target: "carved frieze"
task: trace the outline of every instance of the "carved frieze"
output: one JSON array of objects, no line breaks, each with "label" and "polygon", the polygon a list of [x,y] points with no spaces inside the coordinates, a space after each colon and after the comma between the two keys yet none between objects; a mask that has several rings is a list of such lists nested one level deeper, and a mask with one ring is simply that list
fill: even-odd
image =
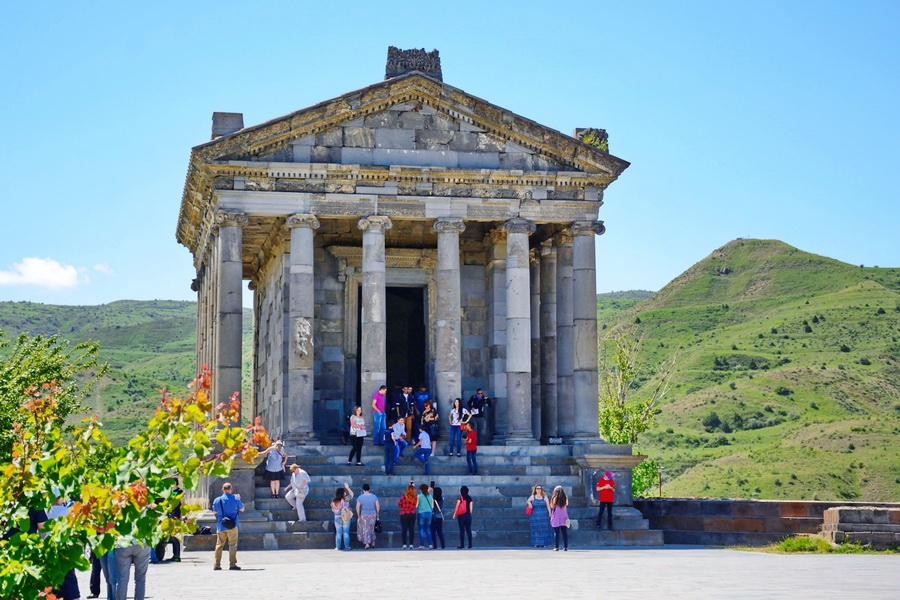
[{"label": "carved frieze", "polygon": [[[385,268],[417,268],[429,270],[435,268],[437,259],[437,250],[432,248],[419,249],[413,248],[385,248]],[[362,269],[362,248],[358,246],[328,246],[327,251],[338,260],[340,267],[340,272],[346,273],[347,269]]]},{"label": "carved frieze", "polygon": [[418,71],[442,82],[442,75],[441,64],[438,49],[427,53],[424,49],[413,49],[403,50],[389,45],[385,73],[385,80],[400,76],[414,71]]}]

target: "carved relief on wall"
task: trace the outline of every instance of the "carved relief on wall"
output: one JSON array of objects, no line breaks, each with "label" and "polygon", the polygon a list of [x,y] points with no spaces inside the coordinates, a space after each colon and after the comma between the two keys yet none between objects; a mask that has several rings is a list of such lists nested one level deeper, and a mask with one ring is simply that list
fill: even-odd
[{"label": "carved relief on wall", "polygon": [[294,344],[295,350],[300,357],[304,357],[308,356],[313,345],[312,326],[311,322],[306,317],[300,317],[295,320],[294,329]]}]

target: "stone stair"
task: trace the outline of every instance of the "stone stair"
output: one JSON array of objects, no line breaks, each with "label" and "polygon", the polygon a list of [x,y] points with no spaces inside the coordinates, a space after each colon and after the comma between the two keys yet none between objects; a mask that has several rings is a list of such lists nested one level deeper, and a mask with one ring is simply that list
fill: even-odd
[{"label": "stone stair", "polygon": [[[594,526],[597,510],[583,484],[580,468],[574,463],[569,446],[482,446],[478,452],[479,475],[468,475],[465,457],[438,455],[431,457],[431,474],[426,476],[420,462],[409,457],[412,453],[407,449],[391,476],[384,476],[381,447],[373,447],[370,442],[363,450],[364,466],[346,465],[349,446],[330,445],[302,447],[287,463],[297,462],[311,477],[310,492],[305,501],[307,522],[297,522],[295,512],[283,497],[273,499],[259,471],[255,477],[255,510],[241,515],[240,548],[247,549],[333,548],[334,544],[329,503],[336,489],[346,482],[357,496],[362,492],[362,484],[368,483],[381,502],[382,533],[377,536],[377,547],[400,548],[401,536],[397,501],[411,480],[417,484],[434,482],[444,493],[444,533],[448,548],[455,548],[459,541],[458,529],[451,515],[460,486],[468,485],[474,503],[472,530],[475,547],[530,547],[529,520],[525,513],[525,504],[534,484],[540,483],[548,492],[558,484],[564,487],[570,499],[569,510],[571,524],[569,544],[576,547],[615,546],[657,546],[663,543],[661,532],[650,530],[648,523],[634,508],[625,506],[614,508],[614,531],[598,531]],[[185,538],[186,550],[212,550],[215,543],[215,535],[195,535]],[[355,536],[356,518],[351,526],[351,547],[361,547]],[[199,524],[215,525],[209,512]]]}]

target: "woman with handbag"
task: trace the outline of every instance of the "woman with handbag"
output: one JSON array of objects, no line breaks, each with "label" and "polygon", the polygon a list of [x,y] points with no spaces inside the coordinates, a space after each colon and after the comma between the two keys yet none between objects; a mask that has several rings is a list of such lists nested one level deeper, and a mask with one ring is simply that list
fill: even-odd
[{"label": "woman with handbag", "polygon": [[568,541],[567,531],[570,523],[567,508],[568,501],[567,496],[562,486],[555,486],[550,502],[551,512],[550,523],[554,530],[554,552],[559,550],[560,535],[563,539],[564,551],[567,551]]},{"label": "woman with handbag", "polygon": [[398,505],[400,516],[402,543],[402,549],[413,549],[414,535],[414,531],[416,520],[417,506],[418,502],[414,483],[410,482],[406,489],[405,493],[399,498]]},{"label": "woman with handbag", "polygon": [[353,499],[353,493],[348,484],[344,482],[344,487],[336,489],[335,496],[330,505],[333,514],[335,530],[335,550],[341,550],[343,541],[343,550],[350,550],[350,537],[349,533],[353,512],[349,505],[349,500]]},{"label": "woman with handbag", "polygon": [[473,500],[469,494],[469,490],[467,486],[460,487],[460,494],[457,500],[453,518],[458,521],[460,537],[460,544],[457,549],[463,549],[466,535],[467,533],[468,541],[468,548],[472,550],[472,526]]},{"label": "woman with handbag", "polygon": [[449,456],[453,456],[455,446],[456,449],[456,456],[461,456],[462,438],[461,425],[468,422],[471,416],[468,410],[462,406],[460,398],[455,398],[452,403],[451,411],[447,414],[450,425],[450,439]]},{"label": "woman with handbag", "polygon": [[435,549],[440,539],[440,549],[446,549],[443,528],[444,517],[442,511],[443,500],[442,495],[442,488],[436,486],[432,491],[433,503],[433,514],[431,524],[431,533]]},{"label": "woman with handbag", "polygon": [[354,454],[356,455],[356,466],[362,466],[361,457],[361,453],[364,439],[366,435],[366,425],[364,417],[362,415],[362,406],[356,406],[352,414],[349,418],[350,430],[350,439],[352,445],[347,464],[349,465],[352,463]]},{"label": "woman with handbag", "polygon": [[526,502],[526,512],[529,516],[530,524],[530,536],[532,546],[536,548],[540,547],[544,547],[551,542],[552,532],[550,521],[551,516],[549,503],[547,498],[543,491],[542,485],[538,484],[533,487],[533,492]]},{"label": "woman with handbag", "polygon": [[378,497],[370,492],[370,485],[367,483],[363,485],[363,493],[357,500],[356,506],[357,518],[357,536],[359,541],[364,544],[364,548],[368,549],[375,546],[376,537],[375,534],[375,525],[380,515],[380,503]]}]

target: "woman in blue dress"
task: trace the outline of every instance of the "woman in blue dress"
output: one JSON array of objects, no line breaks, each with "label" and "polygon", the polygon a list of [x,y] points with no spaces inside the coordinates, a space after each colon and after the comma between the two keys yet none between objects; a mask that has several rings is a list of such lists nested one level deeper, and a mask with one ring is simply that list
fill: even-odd
[{"label": "woman in blue dress", "polygon": [[552,540],[552,529],[550,523],[550,509],[548,500],[543,491],[542,485],[538,484],[534,486],[532,495],[528,499],[526,504],[527,508],[526,512],[530,511],[530,523],[531,543],[533,547],[546,547]]}]

